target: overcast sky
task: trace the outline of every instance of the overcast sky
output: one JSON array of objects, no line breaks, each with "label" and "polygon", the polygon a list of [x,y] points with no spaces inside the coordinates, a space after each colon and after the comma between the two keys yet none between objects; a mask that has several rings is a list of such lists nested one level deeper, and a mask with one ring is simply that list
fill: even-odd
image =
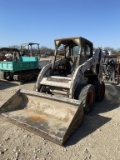
[{"label": "overcast sky", "polygon": [[94,47],[110,47],[116,49],[120,48],[120,0],[0,0],[0,47],[7,46],[17,45],[21,45],[21,43],[30,42],[35,42],[40,43],[40,46],[46,46],[54,49],[54,39],[70,37],[81,36],[93,42]]}]

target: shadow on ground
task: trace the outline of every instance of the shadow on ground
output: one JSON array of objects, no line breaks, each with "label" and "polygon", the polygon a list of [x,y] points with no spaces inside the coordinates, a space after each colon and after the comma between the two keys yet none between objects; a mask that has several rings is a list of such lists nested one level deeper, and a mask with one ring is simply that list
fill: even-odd
[{"label": "shadow on ground", "polygon": [[12,82],[1,80],[0,81],[0,90],[2,90],[13,87],[21,85],[20,84],[19,82],[14,82],[10,81]]},{"label": "shadow on ground", "polygon": [[99,103],[95,103],[95,106],[93,112],[91,112],[91,115],[94,114],[104,113],[115,109],[119,107],[120,103],[120,95],[119,97],[120,93],[120,86],[114,85],[106,85],[106,88],[105,97],[103,101]]},{"label": "shadow on ground", "polygon": [[28,84],[29,85],[31,83],[36,83],[36,80],[31,80],[23,82],[17,81],[8,81],[0,80],[0,90],[2,90],[14,87],[22,85],[27,85]]}]

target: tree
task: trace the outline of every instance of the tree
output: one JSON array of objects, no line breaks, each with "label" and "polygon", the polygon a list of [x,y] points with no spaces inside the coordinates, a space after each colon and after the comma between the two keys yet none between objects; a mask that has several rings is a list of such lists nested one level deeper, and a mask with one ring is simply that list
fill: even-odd
[{"label": "tree", "polygon": [[41,55],[47,53],[45,52],[49,52],[49,55],[54,55],[54,50],[45,46],[42,46],[40,49],[40,51]]}]

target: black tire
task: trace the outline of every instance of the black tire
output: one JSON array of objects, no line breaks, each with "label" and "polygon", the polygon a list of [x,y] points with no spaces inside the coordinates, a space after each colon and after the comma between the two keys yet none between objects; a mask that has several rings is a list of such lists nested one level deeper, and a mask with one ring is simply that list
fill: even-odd
[{"label": "black tire", "polygon": [[5,80],[12,81],[13,79],[13,75],[8,72],[4,72],[4,78]]},{"label": "black tire", "polygon": [[83,88],[80,93],[79,96],[79,101],[80,99],[83,103],[83,105],[85,113],[88,113],[93,110],[95,99],[95,90],[93,85],[91,84],[86,85],[88,86],[83,87]]},{"label": "black tire", "polygon": [[105,94],[105,86],[104,82],[101,82],[101,83],[98,81],[94,81],[93,84],[95,88],[95,99],[98,103],[99,102],[103,101]]},{"label": "black tire", "polygon": [[79,84],[76,89],[75,91],[74,98],[75,99],[77,99],[78,101],[80,93],[84,86],[85,87],[87,84],[86,83],[84,84]]}]

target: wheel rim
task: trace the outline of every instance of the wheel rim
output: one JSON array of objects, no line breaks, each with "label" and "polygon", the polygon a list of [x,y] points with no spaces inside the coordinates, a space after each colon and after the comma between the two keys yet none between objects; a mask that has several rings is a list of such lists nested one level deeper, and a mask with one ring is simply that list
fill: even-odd
[{"label": "wheel rim", "polygon": [[91,91],[89,91],[87,99],[87,104],[90,109],[92,105],[94,100],[94,93],[92,89]]}]

